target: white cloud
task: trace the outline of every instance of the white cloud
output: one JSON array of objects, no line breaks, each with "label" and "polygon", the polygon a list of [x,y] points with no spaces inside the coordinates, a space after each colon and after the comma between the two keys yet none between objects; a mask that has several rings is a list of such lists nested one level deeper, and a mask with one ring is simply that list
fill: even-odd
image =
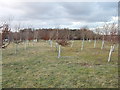
[{"label": "white cloud", "polygon": [[7,1],[9,0],[1,0],[0,3],[0,12],[1,10],[0,16],[0,20],[6,17],[14,16],[13,26],[17,23],[20,23],[24,25],[24,27],[31,25],[35,28],[40,28],[44,27],[45,28],[53,28],[58,26],[62,28],[80,28],[84,26],[87,26],[92,29],[98,26],[100,27],[105,23],[103,22],[111,23],[114,21],[116,22],[118,18],[118,17],[114,16],[117,14],[117,3],[96,3],[98,2],[88,3],[79,2],[75,3],[67,3],[63,2],[59,3],[60,2],[55,2],[47,3],[49,2],[44,3],[36,2],[24,2],[24,0],[22,0],[23,2],[19,1],[21,0],[15,1],[17,0],[13,0],[10,2]]},{"label": "white cloud", "polygon": [[118,16],[112,16],[111,21],[116,22],[118,22]]}]

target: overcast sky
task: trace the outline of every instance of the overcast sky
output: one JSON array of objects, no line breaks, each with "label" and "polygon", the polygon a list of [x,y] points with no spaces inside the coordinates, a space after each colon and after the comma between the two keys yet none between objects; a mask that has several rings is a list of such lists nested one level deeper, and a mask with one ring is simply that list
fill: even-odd
[{"label": "overcast sky", "polygon": [[110,23],[115,22],[117,22],[118,3],[116,2],[0,2],[0,20],[3,21],[9,17],[13,17],[12,25],[14,25],[20,23],[21,23],[21,27],[25,27],[40,28],[53,28],[57,27],[62,28],[80,28],[86,26],[88,26],[88,28],[94,28],[100,26],[101,26],[106,22]]}]

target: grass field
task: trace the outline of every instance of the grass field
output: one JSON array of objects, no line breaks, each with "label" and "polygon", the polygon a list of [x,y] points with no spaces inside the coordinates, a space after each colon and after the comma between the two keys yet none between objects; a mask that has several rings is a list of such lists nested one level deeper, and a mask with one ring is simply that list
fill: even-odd
[{"label": "grass field", "polygon": [[97,43],[96,48],[92,48],[94,47],[94,43],[93,41],[91,42],[85,41],[83,51],[81,51],[81,41],[75,41],[73,47],[62,47],[61,56],[61,58],[57,59],[57,52],[55,47],[54,46],[51,48],[47,41],[38,41],[40,42],[35,42],[33,46],[33,42],[29,42],[28,47],[27,45],[27,50],[24,50],[24,43],[19,44],[17,54],[13,53],[15,52],[15,47],[14,43],[11,43],[7,48],[2,51],[3,64],[2,71],[2,87],[5,88],[11,87],[16,88],[67,88],[118,88],[118,50],[119,49],[115,48],[115,52],[112,53],[112,57],[110,62],[107,62],[109,52],[110,48],[110,43],[106,42],[105,43],[105,47],[102,51],[101,48],[101,41],[97,41]]}]

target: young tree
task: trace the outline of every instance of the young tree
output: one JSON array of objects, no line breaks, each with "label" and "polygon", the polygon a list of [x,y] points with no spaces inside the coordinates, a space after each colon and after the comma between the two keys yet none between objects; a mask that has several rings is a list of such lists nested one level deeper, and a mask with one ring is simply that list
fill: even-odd
[{"label": "young tree", "polygon": [[1,21],[0,24],[1,33],[0,31],[1,36],[1,40],[0,45],[1,43],[1,48],[6,48],[10,43],[10,38],[9,34],[11,31],[11,23],[13,19],[14,18],[10,16],[10,17],[5,18],[5,17],[0,20]]},{"label": "young tree", "polygon": [[87,29],[83,28],[81,30],[82,34],[81,32],[82,41],[81,50],[82,51],[84,47],[85,35],[85,30]]},{"label": "young tree", "polygon": [[113,48],[112,52],[113,50],[114,52],[115,46],[117,42],[116,37],[118,28],[117,30],[117,24],[113,23],[112,24],[110,30],[111,43],[112,43]]},{"label": "young tree", "polygon": [[97,38],[98,40],[100,29],[98,28],[95,29],[94,42],[94,48],[96,48]]},{"label": "young tree", "polygon": [[52,45],[54,38],[55,40],[55,34],[56,32],[54,30],[50,29],[49,32],[49,43],[51,47],[54,45]]},{"label": "young tree", "polygon": [[115,36],[117,35],[117,29],[118,31],[117,27],[118,29],[117,24],[113,23],[110,25],[110,40],[111,38],[110,42],[112,43],[109,54],[108,58],[108,62],[110,62],[112,53],[115,49],[116,40]]},{"label": "young tree", "polygon": [[[56,38],[55,36],[56,42],[56,51],[58,51],[58,42],[57,44],[59,32],[58,31],[59,28],[57,28],[56,31]],[[60,56],[60,51],[61,53],[60,49],[60,45],[59,48],[58,57],[59,55],[58,59]]]},{"label": "young tree", "polygon": [[[101,49],[102,49],[106,46],[104,45],[105,43],[105,36],[107,36],[109,32],[109,24],[105,23],[105,26],[104,24],[103,29],[101,33],[102,35],[102,44]],[[107,39],[107,38],[106,37],[106,39]]]},{"label": "young tree", "polygon": [[34,41],[37,42],[38,42],[39,38],[39,30],[35,30],[34,32],[33,30],[34,37]]},{"label": "young tree", "polygon": [[29,45],[29,30],[27,28],[25,31],[26,36],[25,39],[25,43],[24,41],[25,45],[25,50],[27,50],[27,46]]},{"label": "young tree", "polygon": [[4,24],[1,28],[2,28],[1,35],[1,42],[2,48],[6,48],[10,43],[9,37],[10,29],[9,25],[8,24]]},{"label": "young tree", "polygon": [[101,49],[105,48],[104,47],[104,39],[105,33],[104,29],[105,31],[105,26],[104,26],[102,31],[101,32],[102,38],[102,42]]},{"label": "young tree", "polygon": [[20,23],[18,24],[16,24],[15,27],[14,39],[15,47],[15,54],[17,54],[18,50],[18,45],[20,42],[21,37],[20,36]]},{"label": "young tree", "polygon": [[64,47],[70,44],[69,43],[68,41],[69,39],[69,31],[65,29],[63,30],[59,30],[59,32],[57,28],[57,35],[56,42],[57,42],[59,46],[58,47],[58,58],[62,57],[61,56],[61,46],[65,46]]}]

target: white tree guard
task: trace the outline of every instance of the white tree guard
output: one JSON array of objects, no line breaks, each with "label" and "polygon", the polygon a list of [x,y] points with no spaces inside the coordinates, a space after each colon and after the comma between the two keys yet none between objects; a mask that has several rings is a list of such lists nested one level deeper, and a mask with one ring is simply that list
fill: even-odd
[{"label": "white tree guard", "polygon": [[111,46],[108,58],[108,62],[110,62],[112,53],[113,46]]},{"label": "white tree guard", "polygon": [[84,44],[84,38],[82,42],[81,50],[83,50]]},{"label": "white tree guard", "polygon": [[58,46],[59,46],[57,42],[56,41],[55,48],[56,46],[56,51],[58,51]]},{"label": "white tree guard", "polygon": [[52,40],[50,39],[48,40],[50,47],[52,47]]},{"label": "white tree guard", "polygon": [[61,54],[61,45],[59,45],[58,50],[58,58],[60,58]]},{"label": "white tree guard", "polygon": [[94,41],[94,48],[96,48],[96,38]]},{"label": "white tree guard", "polygon": [[114,43],[112,50],[113,53],[115,50],[115,45]]},{"label": "white tree guard", "polygon": [[90,38],[89,41],[90,42],[91,42]]},{"label": "white tree guard", "polygon": [[103,39],[101,49],[103,49],[104,45],[104,41]]},{"label": "white tree guard", "polygon": [[72,47],[73,47],[74,40],[72,40],[71,48]]}]

